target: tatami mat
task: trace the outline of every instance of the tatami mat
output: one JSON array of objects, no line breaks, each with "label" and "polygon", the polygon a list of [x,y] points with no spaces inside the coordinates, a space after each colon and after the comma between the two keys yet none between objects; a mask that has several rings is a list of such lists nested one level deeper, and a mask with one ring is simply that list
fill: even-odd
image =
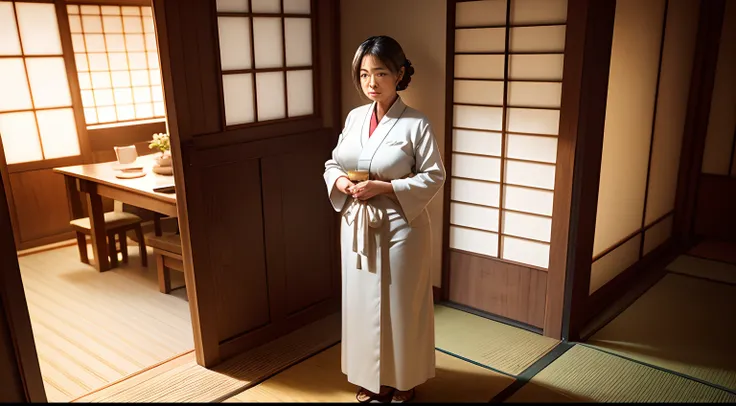
[{"label": "tatami mat", "polygon": [[211,369],[204,368],[196,364],[193,354],[189,354],[145,373],[111,386],[77,400],[81,402],[211,402],[220,401],[283,370],[316,353],[335,344],[340,338],[340,314],[335,314],[289,334],[242,354]]},{"label": "tatami mat", "polygon": [[736,284],[736,266],[728,263],[705,259],[686,255],[682,255],[667,266],[667,270],[677,273],[699,277],[732,284]]},{"label": "tatami mat", "polygon": [[[349,383],[340,368],[340,345],[337,345],[279,374],[274,377],[225,401],[228,402],[357,402],[355,397],[358,387]],[[515,380],[510,377],[494,372],[440,352],[436,352],[436,377],[417,388],[416,402],[487,402]]]},{"label": "tatami mat", "polygon": [[507,402],[736,402],[736,395],[691,380],[580,345],[576,345],[538,374],[510,398]]},{"label": "tatami mat", "polygon": [[736,318],[736,286],[728,285],[670,273],[610,323],[590,338],[588,344],[653,365],[670,370],[736,391],[736,352],[734,348],[736,333],[733,323]]},{"label": "tatami mat", "polygon": [[465,312],[437,304],[435,307],[436,343],[437,348],[512,375],[518,375],[556,346],[560,341],[525,330],[500,323]]},{"label": "tatami mat", "polygon": [[713,240],[708,240],[700,243],[689,251],[689,254],[695,256],[718,261],[727,262],[736,265],[736,242],[717,241]]}]

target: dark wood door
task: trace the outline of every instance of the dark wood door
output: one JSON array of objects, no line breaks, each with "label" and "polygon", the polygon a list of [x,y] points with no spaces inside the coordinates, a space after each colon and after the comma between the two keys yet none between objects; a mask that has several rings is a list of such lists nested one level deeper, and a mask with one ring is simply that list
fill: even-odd
[{"label": "dark wood door", "polygon": [[[335,234],[336,216],[329,205],[322,177],[325,162],[340,132],[337,61],[337,0],[294,3],[279,2],[279,10],[260,11],[249,7],[217,10],[216,2],[205,0],[170,1],[155,0],[154,12],[161,59],[169,130],[171,134],[186,276],[192,311],[198,363],[208,366],[338,310],[339,274]],[[280,53],[265,54],[264,39],[295,41],[311,37],[311,42],[303,43],[312,53],[290,54],[295,48],[278,42],[269,46],[282,48]],[[297,102],[312,106],[311,111],[296,111]],[[258,58],[275,58],[264,69]],[[260,37],[261,29],[269,30],[274,36]],[[230,41],[234,31],[245,37]],[[297,29],[308,30],[295,37]],[[232,92],[232,83],[242,86]],[[312,97],[305,96],[311,87]]]}]

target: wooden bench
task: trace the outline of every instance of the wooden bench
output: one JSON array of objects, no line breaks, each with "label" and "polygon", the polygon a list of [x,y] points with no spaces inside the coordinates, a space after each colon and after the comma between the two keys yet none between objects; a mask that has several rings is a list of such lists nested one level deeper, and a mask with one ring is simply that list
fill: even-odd
[{"label": "wooden bench", "polygon": [[160,215],[156,214],[154,218],[154,233],[149,233],[145,235],[145,244],[152,247],[156,262],[157,271],[160,293],[171,293],[171,283],[170,272],[172,269],[180,272],[184,272],[180,234],[173,232],[163,232],[161,228],[160,219]]}]

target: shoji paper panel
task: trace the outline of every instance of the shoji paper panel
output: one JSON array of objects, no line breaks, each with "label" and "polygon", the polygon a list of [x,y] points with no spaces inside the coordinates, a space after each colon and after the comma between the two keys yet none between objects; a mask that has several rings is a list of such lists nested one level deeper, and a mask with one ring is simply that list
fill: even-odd
[{"label": "shoji paper panel", "polygon": [[480,154],[494,156],[501,156],[501,134],[492,132],[465,130],[453,130],[453,151],[458,152],[463,152]]},{"label": "shoji paper panel", "polygon": [[504,52],[505,48],[505,28],[473,28],[471,29],[457,29],[455,33],[455,52]]},{"label": "shoji paper panel", "polygon": [[594,256],[615,244],[641,227],[653,117],[664,9],[664,0],[619,0],[616,5],[607,107],[604,136],[594,247]]},{"label": "shoji paper panel", "polygon": [[697,31],[699,8],[699,0],[679,0],[669,2],[664,48],[662,59],[658,102],[652,149],[645,226],[674,209],[677,181],[686,114]]},{"label": "shoji paper panel", "polygon": [[483,1],[463,2],[456,2],[456,27],[489,26],[504,26],[506,17],[506,0],[487,0]]},{"label": "shoji paper panel", "polygon": [[218,23],[221,65],[223,70],[247,69],[251,69],[250,28],[250,19],[245,17],[218,17]]},{"label": "shoji paper panel", "polygon": [[520,213],[504,211],[503,233],[508,235],[528,238],[546,242],[549,242],[551,237],[551,218],[544,217]]},{"label": "shoji paper panel", "polygon": [[455,105],[454,108],[454,126],[476,129],[497,131],[501,131],[502,117],[502,108],[490,107],[466,106]]},{"label": "shoji paper panel", "polygon": [[561,81],[562,77],[564,60],[564,55],[560,54],[548,54],[532,55],[517,54],[509,56],[509,80],[543,80]]},{"label": "shoji paper panel", "polygon": [[673,223],[673,216],[671,215],[644,232],[644,240],[643,255],[647,254],[665,242],[671,236]]},{"label": "shoji paper panel", "polygon": [[284,95],[284,75],[280,72],[268,72],[264,73],[256,73],[256,85],[257,107],[259,121],[283,118],[286,117]]},{"label": "shoji paper panel", "polygon": [[512,53],[523,52],[533,52],[537,53],[550,52],[563,52],[565,44],[565,35],[566,29],[565,25],[553,26],[523,27],[511,28],[510,35],[510,49]]},{"label": "shoji paper panel", "polygon": [[505,161],[506,166],[504,183],[508,184],[525,186],[553,190],[555,178],[555,166],[551,164],[544,164],[531,162],[509,161]]},{"label": "shoji paper panel", "polygon": [[13,3],[7,2],[0,2],[0,38],[3,38],[0,42],[0,55],[20,55],[21,51],[20,42],[17,29],[14,10],[13,9]]},{"label": "shoji paper panel", "polygon": [[23,49],[24,55],[61,55],[62,51],[56,13],[54,4],[46,3],[42,4],[34,3],[16,2],[17,17]]},{"label": "shoji paper panel", "polygon": [[288,113],[290,117],[308,115],[313,114],[314,110],[314,103],[312,70],[301,70],[297,71],[289,71],[286,73],[287,77],[287,87]]},{"label": "shoji paper panel", "polygon": [[489,181],[500,182],[500,178],[501,160],[498,158],[459,154],[455,153],[452,160],[452,172],[453,176]]},{"label": "shoji paper panel", "polygon": [[511,158],[522,159],[538,161],[542,162],[555,163],[556,159],[557,145],[557,139],[550,137],[533,136],[512,134],[508,134],[506,157]]},{"label": "shoji paper panel", "polygon": [[530,25],[539,24],[565,24],[567,15],[567,0],[511,0],[511,10],[510,15],[511,21],[511,25],[517,25],[526,24]]},{"label": "shoji paper panel", "polygon": [[29,86],[26,77],[26,73],[23,58],[0,58],[0,89],[3,89],[0,93],[0,112],[5,111],[13,111],[33,108],[32,105]]},{"label": "shoji paper panel", "polygon": [[732,1],[727,1],[722,30],[714,85],[702,169],[703,173],[726,175],[730,172],[729,164],[736,122],[736,61],[736,10],[736,4]]},{"label": "shoji paper panel", "polygon": [[494,232],[498,232],[499,210],[495,208],[484,207],[456,202],[452,202],[450,206],[450,220],[451,224],[459,225],[481,229]]},{"label": "shoji paper panel", "polygon": [[252,74],[233,74],[223,76],[223,87],[226,124],[231,125],[253,122],[255,117],[253,98],[253,85]]},{"label": "shoji paper panel", "polygon": [[549,260],[549,245],[541,243],[504,236],[503,237],[502,245],[503,249],[502,258],[543,268],[547,268]]},{"label": "shoji paper panel", "polygon": [[503,89],[504,85],[502,81],[454,80],[454,102],[459,103],[482,104],[500,106],[503,104]]},{"label": "shoji paper panel", "polygon": [[450,226],[450,248],[453,248],[466,251],[478,253],[491,256],[498,256],[498,234],[489,232],[469,229],[458,227]]},{"label": "shoji paper panel", "polygon": [[527,82],[509,82],[508,95],[508,105],[514,107],[533,107],[560,108],[562,85],[561,83]]},{"label": "shoji paper panel", "polygon": [[559,120],[560,114],[558,110],[528,109],[518,108],[507,108],[508,132],[530,133],[535,134],[557,135],[559,130]]},{"label": "shoji paper panel", "polygon": [[455,201],[471,203],[492,207],[499,207],[500,193],[500,185],[486,182],[461,179],[451,179],[451,199]]},{"label": "shoji paper panel", "polygon": [[1,136],[7,164],[12,164],[40,160],[43,158],[33,111],[24,112],[0,114],[0,136]]},{"label": "shoji paper panel", "polygon": [[456,55],[454,60],[455,74],[455,78],[487,79],[500,80],[504,79],[504,55]]},{"label": "shoji paper panel", "polygon": [[218,12],[248,12],[249,10],[248,6],[249,2],[248,0],[216,0],[216,7]]},{"label": "shoji paper panel", "polygon": [[613,279],[623,271],[637,262],[639,258],[639,252],[642,235],[638,235],[609,253],[592,264],[589,292],[591,294]]},{"label": "shoji paper panel", "polygon": [[504,208],[524,212],[550,216],[552,215],[553,192],[549,191],[543,191],[513,186],[504,186]]}]

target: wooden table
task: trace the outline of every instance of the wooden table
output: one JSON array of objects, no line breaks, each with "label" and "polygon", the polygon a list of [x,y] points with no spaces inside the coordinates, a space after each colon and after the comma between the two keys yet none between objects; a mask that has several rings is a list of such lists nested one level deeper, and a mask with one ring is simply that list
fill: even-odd
[{"label": "wooden table", "polygon": [[96,261],[95,266],[101,272],[110,269],[106,240],[106,236],[102,200],[103,196],[111,199],[173,217],[177,217],[177,208],[176,197],[174,193],[168,194],[153,192],[154,187],[174,185],[174,177],[155,174],[152,170],[157,154],[153,154],[138,157],[136,164],[143,166],[146,176],[132,179],[120,179],[115,176],[121,172],[117,162],[71,166],[59,168],[54,168],[54,172],[64,174],[69,200],[69,208],[73,219],[84,217],[81,195],[75,192],[82,192],[86,199],[90,221],[93,250]]}]

